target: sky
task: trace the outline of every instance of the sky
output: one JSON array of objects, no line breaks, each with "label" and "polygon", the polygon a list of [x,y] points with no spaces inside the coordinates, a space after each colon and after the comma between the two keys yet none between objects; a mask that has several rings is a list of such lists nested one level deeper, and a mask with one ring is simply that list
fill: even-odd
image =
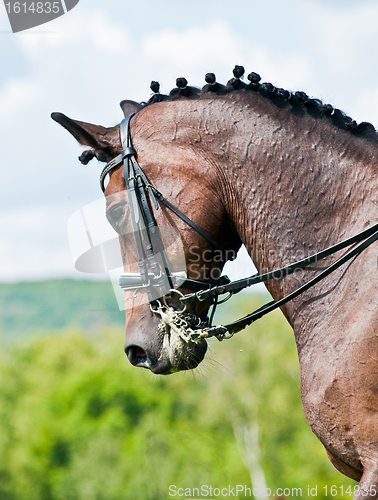
[{"label": "sky", "polygon": [[[291,90],[301,90],[341,109],[358,121],[369,121],[378,127],[378,66],[375,61],[378,50],[378,2],[369,0],[233,0],[193,0],[189,2],[138,0],[80,0],[77,6],[65,15],[39,27],[13,34],[4,8],[0,6],[0,282],[10,282],[60,277],[88,277],[74,269],[67,237],[67,221],[73,212],[101,197],[98,178],[103,165],[94,160],[84,167],[77,159],[83,149],[68,133],[50,118],[51,112],[58,111],[76,119],[106,126],[118,124],[123,117],[119,104],[122,99],[147,100],[151,94],[149,87],[151,80],[158,80],[164,93],[173,88],[177,77],[185,76],[191,85],[202,87],[206,72],[215,72],[218,82],[227,83],[235,64],[244,65],[247,74],[252,71],[259,73],[263,80]],[[237,259],[229,273],[231,277],[241,277],[248,267],[244,258],[241,263]]]}]

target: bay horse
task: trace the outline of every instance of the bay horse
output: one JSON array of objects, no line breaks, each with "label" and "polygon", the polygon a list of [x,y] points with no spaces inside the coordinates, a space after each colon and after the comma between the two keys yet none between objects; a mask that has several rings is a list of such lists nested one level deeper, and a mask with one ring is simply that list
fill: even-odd
[{"label": "bay horse", "polygon": [[[378,149],[375,128],[367,123],[358,124],[342,112],[300,92],[290,92],[261,81],[256,73],[248,74],[249,84],[242,82],[240,68],[236,66],[233,79],[225,86],[218,84],[212,74],[206,75],[207,84],[201,91],[188,86],[184,79],[177,79],[177,86],[169,96],[162,96],[155,81],[150,86],[155,93],[146,105],[127,101],[121,103],[125,116],[134,113],[129,124],[129,131],[139,164],[151,184],[225,250],[236,252],[243,243],[259,271],[271,271],[337,243],[378,222]],[[377,244],[373,244],[323,280],[280,308],[294,331],[300,364],[302,404],[307,421],[323,445],[332,464],[345,475],[359,482],[354,498],[378,498],[378,293]],[[126,310],[126,352],[131,363],[164,374],[196,367],[205,356],[207,341],[188,342],[169,336],[160,326],[161,320],[147,304],[136,304]],[[214,249],[210,241],[161,203],[155,215],[158,226],[168,222],[178,228],[184,245],[188,276],[204,281],[220,276],[227,257]],[[82,144],[91,147],[79,157],[84,164],[95,156],[101,161],[109,162],[122,151],[119,125],[107,128],[73,120],[60,113],[51,115]],[[274,300],[280,300],[324,267],[316,262],[308,271],[268,281],[266,285]],[[112,197],[125,190],[124,171],[121,164],[111,170],[105,195]],[[205,317],[211,304],[211,299],[188,305],[188,310],[199,317]],[[117,223],[124,215],[115,201],[107,206],[108,219]],[[178,294],[168,299],[171,309],[180,308]]]}]

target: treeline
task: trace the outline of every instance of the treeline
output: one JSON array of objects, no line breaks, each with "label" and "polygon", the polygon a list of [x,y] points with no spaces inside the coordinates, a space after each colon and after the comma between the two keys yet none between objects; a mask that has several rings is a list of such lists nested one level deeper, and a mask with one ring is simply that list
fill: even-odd
[{"label": "treeline", "polygon": [[[7,346],[0,356],[0,500],[164,500],[174,497],[169,493],[206,486],[221,489],[240,485],[270,488],[273,495],[277,488],[302,488],[302,499],[307,497],[308,486],[318,488],[318,497],[323,498],[323,486],[356,484],[341,476],[329,463],[324,451],[306,423],[301,406],[298,362],[292,332],[278,311],[227,341],[211,342],[207,358],[196,371],[161,377],[130,366],[123,351],[123,325],[86,332],[70,329],[48,336],[32,337]],[[229,320],[248,312],[258,299],[247,298],[223,312]],[[239,493],[239,498],[249,498]]]},{"label": "treeline", "polygon": [[98,281],[63,279],[53,279],[43,281],[11,283],[0,283],[0,337],[8,341],[21,335],[33,333],[48,333],[68,327],[79,327],[87,331],[111,323],[123,324],[124,320],[124,312],[119,311],[110,281]]}]

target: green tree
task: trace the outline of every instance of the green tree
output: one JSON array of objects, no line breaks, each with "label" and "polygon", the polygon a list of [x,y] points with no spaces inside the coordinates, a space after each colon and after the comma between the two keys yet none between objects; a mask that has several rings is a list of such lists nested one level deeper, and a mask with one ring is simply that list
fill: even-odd
[{"label": "green tree", "polygon": [[[170,485],[192,489],[207,485],[219,488],[240,485],[259,487],[264,484],[274,492],[278,488],[302,488],[302,498],[307,498],[307,487],[318,486],[318,498],[324,498],[323,486],[352,484],[329,464],[323,449],[305,421],[300,400],[299,366],[292,332],[280,313],[276,312],[227,341],[210,340],[207,358],[196,371],[165,377],[152,376],[150,372],[132,367],[123,353],[122,327],[118,327],[89,334],[68,330],[50,336],[36,337],[9,346],[0,357],[0,500],[152,500],[167,499]],[[255,296],[248,296],[221,312],[227,320],[246,314],[257,304]]]}]

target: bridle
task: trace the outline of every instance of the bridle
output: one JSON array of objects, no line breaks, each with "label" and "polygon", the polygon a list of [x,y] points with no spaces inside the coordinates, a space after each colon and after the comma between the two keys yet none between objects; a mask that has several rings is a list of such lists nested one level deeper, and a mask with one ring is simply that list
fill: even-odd
[{"label": "bridle", "polygon": [[[160,330],[164,333],[174,330],[185,342],[197,342],[204,338],[215,337],[219,340],[230,338],[253,322],[298,296],[320,281],[364,250],[378,238],[378,223],[358,234],[311,256],[279,269],[263,274],[256,274],[243,279],[231,282],[227,276],[222,276],[217,280],[202,281],[186,278],[179,287],[192,290],[192,293],[185,295],[173,288],[173,276],[170,272],[168,262],[151,207],[151,201],[157,211],[159,207],[158,200],[205,238],[214,248],[221,251],[230,260],[234,260],[234,255],[222,247],[201,228],[167,200],[148,180],[136,159],[136,152],[132,145],[129,125],[132,113],[120,123],[120,134],[123,152],[105,166],[100,176],[101,190],[105,191],[105,178],[114,169],[123,163],[126,188],[128,193],[139,259],[138,263],[143,286],[148,295],[151,310],[161,317]],[[356,245],[312,279],[285,297],[277,301],[272,301],[244,317],[229,324],[212,326],[212,321],[216,306],[247,287],[273,279],[280,279],[351,246]],[[211,299],[213,308],[210,320],[185,311],[187,305],[196,302],[200,302]],[[169,306],[166,299],[174,293],[178,294],[180,301],[183,305],[183,310],[176,310]],[[162,291],[162,301],[154,299],[152,287],[159,287]],[[141,230],[138,224],[138,211],[142,214],[145,229]],[[157,249],[162,258],[162,263],[158,263],[154,249]],[[218,296],[229,294],[224,300],[218,303]],[[152,280],[146,264],[146,257],[153,275]],[[123,287],[121,275],[120,284]]]},{"label": "bridle", "polygon": [[[134,113],[124,119],[120,125],[120,136],[123,149],[122,153],[108,163],[101,172],[100,179],[100,185],[103,192],[105,192],[105,178],[113,170],[123,164],[124,176],[133,226],[133,233],[135,237],[138,256],[138,263],[140,272],[141,286],[147,294],[151,308],[155,312],[168,307],[165,296],[176,292],[182,299],[184,295],[174,288],[174,274],[170,272],[168,259],[151,206],[152,203],[157,211],[159,207],[158,200],[200,234],[216,249],[220,251],[226,260],[235,260],[234,252],[229,252],[220,245],[200,227],[173,205],[150,183],[136,159],[136,152],[132,145],[129,123]],[[217,286],[226,284],[230,282],[227,276],[205,281],[196,280],[186,277],[179,286],[196,292],[203,291]],[[154,297],[153,288],[159,288],[162,292],[164,306]],[[130,290],[132,286],[127,286],[125,275],[120,275],[120,287]],[[208,324],[208,320],[199,317],[194,323],[203,325]],[[193,323],[194,315],[185,312],[187,318],[189,314]],[[218,301],[212,300],[214,307]],[[158,253],[160,259],[156,258]],[[212,315],[214,316],[215,306]]]}]

